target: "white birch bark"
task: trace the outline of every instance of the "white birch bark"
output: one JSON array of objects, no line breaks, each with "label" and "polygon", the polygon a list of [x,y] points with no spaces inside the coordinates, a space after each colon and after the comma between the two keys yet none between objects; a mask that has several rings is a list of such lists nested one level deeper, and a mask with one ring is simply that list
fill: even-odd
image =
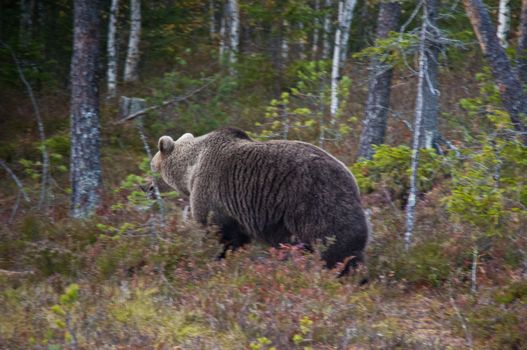
[{"label": "white birch bark", "polygon": [[211,39],[213,39],[215,38],[216,28],[215,5],[214,0],[209,0],[209,31]]},{"label": "white birch bark", "polygon": [[352,0],[350,1],[346,1],[344,6],[343,13],[341,33],[340,64],[343,65],[347,58],[349,37],[350,29],[352,21],[354,9],[356,5],[356,0]]},{"label": "white birch bark", "polygon": [[428,15],[427,6],[423,6],[423,17],[420,36],[419,52],[418,84],[415,111],[415,118],[412,151],[411,162],[410,190],[406,207],[406,231],[404,235],[404,245],[406,250],[409,250],[412,241],[414,224],[415,220],[414,215],[414,211],[416,203],[417,187],[417,173],[419,162],[419,144],[424,108],[424,102],[423,89],[425,88],[426,80],[425,82],[428,66],[426,48],[426,36],[428,24]]},{"label": "white birch bark", "polygon": [[107,94],[110,99],[116,96],[117,80],[117,60],[116,37],[116,33],[117,29],[116,27],[119,8],[119,0],[112,0],[111,5],[108,29],[107,52],[108,59],[107,70]]},{"label": "white birch bark", "polygon": [[226,44],[226,40],[225,36],[226,32],[226,28],[225,13],[224,13],[221,19],[220,27],[220,31],[219,56],[220,64],[223,64],[225,61],[225,56],[227,49]]},{"label": "white birch bark", "polygon": [[229,62],[230,64],[229,69],[231,74],[237,74],[234,65],[237,63],[239,46],[239,39],[240,23],[238,1],[236,0],[228,0],[229,27]]},{"label": "white birch bark", "polygon": [[299,57],[301,60],[305,60],[306,58],[304,35],[304,26],[303,22],[299,22],[298,25],[298,29],[301,34],[299,37],[300,38],[298,43],[299,53]]},{"label": "white birch bark", "polygon": [[331,25],[331,14],[332,0],[325,0],[324,5],[326,11],[323,22],[323,44],[322,59],[328,59],[329,57],[331,45],[330,43]]},{"label": "white birch bark", "polygon": [[503,48],[508,48],[508,43],[507,39],[510,28],[510,15],[511,17],[510,8],[510,0],[500,0],[499,5],[498,24],[497,31],[497,35],[499,39],[500,43]]},{"label": "white birch bark", "polygon": [[126,61],[124,73],[124,81],[127,82],[137,81],[139,77],[138,76],[138,65],[140,56],[139,47],[141,31],[141,0],[130,0],[130,9],[131,13],[130,22],[131,22],[127,56]]},{"label": "white birch bark", "polygon": [[287,36],[288,32],[288,22],[285,20],[283,20],[282,27],[282,32],[280,50],[281,66],[283,70],[287,65],[287,63],[289,55],[289,44]]},{"label": "white birch bark", "polygon": [[312,40],[312,58],[314,61],[317,57],[318,50],[319,32],[319,27],[320,23],[319,19],[318,14],[320,10],[320,2],[319,0],[315,0],[314,9],[315,10],[313,35]]},{"label": "white birch bark", "polygon": [[336,120],[339,102],[338,97],[339,70],[340,62],[341,29],[340,23],[342,23],[344,2],[342,0],[338,2],[338,22],[337,27],[335,31],[335,35],[333,56],[332,65],[331,79],[330,108],[330,117],[331,115],[330,123],[333,128],[336,124]]}]

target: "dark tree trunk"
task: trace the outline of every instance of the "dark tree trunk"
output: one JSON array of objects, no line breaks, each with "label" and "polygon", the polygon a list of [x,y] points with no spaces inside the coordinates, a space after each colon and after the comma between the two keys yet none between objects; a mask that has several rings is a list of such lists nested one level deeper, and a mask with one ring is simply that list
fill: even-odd
[{"label": "dark tree trunk", "polygon": [[420,134],[419,145],[420,148],[434,148],[438,149],[438,141],[439,137],[438,124],[439,102],[439,93],[437,80],[438,68],[438,61],[440,49],[438,42],[439,34],[436,29],[439,6],[439,0],[426,0],[427,11],[428,29],[426,45],[427,65],[427,74],[425,77],[425,84],[423,84],[423,98],[424,102],[423,109],[423,114],[422,129]]},{"label": "dark tree trunk", "polygon": [[522,0],[522,4],[520,24],[519,31],[519,39],[517,49],[517,65],[518,75],[520,80],[522,84],[527,84],[527,0]]},{"label": "dark tree trunk", "polygon": [[482,51],[491,69],[495,81],[498,86],[504,106],[508,113],[515,130],[520,133],[520,137],[524,144],[527,145],[527,130],[524,124],[527,113],[527,97],[524,93],[520,81],[514,73],[508,58],[496,35],[496,29],[492,22],[488,12],[481,0],[463,0],[467,14],[478,39]]},{"label": "dark tree trunk", "polygon": [[100,201],[100,192],[102,183],[100,161],[100,143],[98,69],[100,32],[100,18],[101,0],[74,0],[74,29],[73,52],[71,67],[71,82],[72,86],[71,99],[71,149],[70,172],[72,189],[71,206],[71,215],[78,218],[87,216],[95,210]]},{"label": "dark tree trunk", "polygon": [[[383,144],[385,139],[386,125],[390,100],[390,93],[392,74],[392,68],[388,65],[383,63],[377,58],[373,58],[370,67],[370,74],[367,104],[365,109],[364,126],[361,134],[359,150],[359,157],[369,159],[373,156],[373,150],[372,145]],[[387,37],[390,31],[395,31],[399,20],[401,8],[399,2],[381,2],[380,4],[376,34],[376,39],[382,39]]]}]

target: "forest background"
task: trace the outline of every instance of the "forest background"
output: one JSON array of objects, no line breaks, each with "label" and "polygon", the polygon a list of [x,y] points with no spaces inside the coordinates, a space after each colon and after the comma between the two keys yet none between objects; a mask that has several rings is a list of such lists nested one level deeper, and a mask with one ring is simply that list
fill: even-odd
[{"label": "forest background", "polygon": [[[64,1],[22,0],[0,2],[0,221],[0,348],[71,349],[397,349],[527,349],[527,117],[527,0],[434,0],[385,2],[372,0],[300,0]],[[318,254],[308,254],[291,245],[273,249],[255,243],[217,262],[214,258],[220,248],[213,234],[189,223],[187,202],[175,192],[160,190],[152,200],[138,188],[150,175],[149,160],[160,135],[202,134],[225,125],[240,127],[257,139],[287,138],[315,143],[341,159],[356,176],[373,230],[365,268],[353,277],[338,279],[321,265]],[[366,273],[370,283],[360,286],[358,282]]]}]

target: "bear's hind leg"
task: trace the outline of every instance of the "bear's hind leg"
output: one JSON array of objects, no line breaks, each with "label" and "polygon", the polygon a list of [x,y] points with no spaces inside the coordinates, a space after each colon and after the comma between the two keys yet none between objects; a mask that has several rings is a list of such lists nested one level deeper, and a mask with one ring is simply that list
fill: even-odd
[{"label": "bear's hind leg", "polygon": [[250,243],[251,239],[248,235],[244,233],[240,226],[235,220],[230,220],[225,222],[220,225],[220,241],[224,246],[222,251],[217,257],[218,260],[225,258],[228,250],[233,251],[242,246],[246,244]]}]

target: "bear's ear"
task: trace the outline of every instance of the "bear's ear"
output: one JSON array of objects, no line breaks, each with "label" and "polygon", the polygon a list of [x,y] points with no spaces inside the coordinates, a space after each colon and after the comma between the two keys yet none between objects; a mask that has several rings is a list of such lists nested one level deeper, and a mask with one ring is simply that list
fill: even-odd
[{"label": "bear's ear", "polygon": [[181,136],[177,141],[176,139],[176,143],[181,142],[179,141],[184,141],[189,140],[194,138],[194,136],[190,133],[185,133],[185,134]]},{"label": "bear's ear", "polygon": [[174,143],[173,139],[169,136],[163,136],[159,139],[158,146],[159,150],[161,153],[165,155],[171,153],[174,148]]}]

